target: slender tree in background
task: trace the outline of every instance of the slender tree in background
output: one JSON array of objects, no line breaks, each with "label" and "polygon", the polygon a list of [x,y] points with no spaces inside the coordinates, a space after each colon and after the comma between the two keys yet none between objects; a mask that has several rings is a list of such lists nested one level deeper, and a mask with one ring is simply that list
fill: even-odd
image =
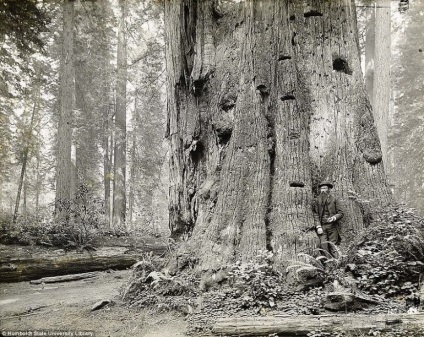
[{"label": "slender tree in background", "polygon": [[113,110],[107,98],[109,93],[109,85],[104,81],[103,92],[103,100],[102,104],[103,118],[103,140],[102,144],[103,152],[103,174],[104,196],[104,208],[105,218],[109,228],[111,224],[111,194],[112,160],[112,145],[113,143],[111,133],[112,115],[111,110]]},{"label": "slender tree in background", "polygon": [[[63,39],[60,69],[60,112],[58,128],[58,135],[56,179],[56,202],[70,200],[71,196],[71,189],[72,173],[70,169],[72,165],[71,158],[72,134],[73,113],[74,101],[74,72],[73,47],[74,35],[73,31],[74,27],[74,1],[70,0],[66,0],[63,5],[63,26],[62,39]],[[57,212],[61,219],[66,219],[67,214],[61,212]]]},{"label": "slender tree in background", "polygon": [[126,5],[125,0],[119,0],[121,15],[119,20],[118,31],[117,68],[116,95],[115,128],[114,170],[113,181],[113,225],[116,227],[121,227],[125,225],[126,211],[126,92],[127,70],[126,36],[125,29]]},{"label": "slender tree in background", "polygon": [[[377,207],[390,202],[391,198],[386,182],[379,141],[361,73],[354,2],[349,0],[301,2],[297,1],[261,1],[229,2],[177,0],[165,2],[168,115],[167,133],[170,143],[170,226],[174,237],[180,239],[188,236],[189,240],[181,245],[178,256],[189,256],[197,262],[198,270],[217,270],[237,259],[247,261],[255,257],[260,250],[272,249],[280,266],[300,252],[313,247],[316,233],[304,231],[315,225],[310,207],[314,188],[323,178],[335,182],[335,192],[345,213],[342,225],[344,238],[348,241],[364,226]],[[184,267],[184,262],[180,259],[175,266]]]},{"label": "slender tree in background", "polygon": [[[10,125],[9,121],[9,117],[7,113],[2,109],[0,112],[0,187],[3,187],[3,185],[9,178],[10,167],[9,156],[10,151],[11,147],[11,131],[9,125]],[[3,202],[4,193],[3,188],[0,188],[0,206]]]},{"label": "slender tree in background", "polygon": [[390,92],[391,88],[390,81],[391,49],[391,0],[381,0],[377,2],[375,17],[375,38],[374,61],[374,76],[372,106],[380,141],[384,160],[386,163],[387,157],[387,144],[390,102]]},{"label": "slender tree in background", "polygon": [[22,156],[21,160],[22,164],[17,193],[14,212],[13,217],[13,221],[15,224],[19,211],[19,207],[21,200],[21,194],[23,186],[24,186],[24,213],[26,213],[26,205],[27,187],[25,183],[24,185],[25,180],[27,166],[30,159],[30,148],[32,145],[34,124],[39,113],[40,105],[41,83],[41,76],[40,69],[34,85],[33,94],[33,106],[29,125],[24,131],[24,146],[22,152]]}]

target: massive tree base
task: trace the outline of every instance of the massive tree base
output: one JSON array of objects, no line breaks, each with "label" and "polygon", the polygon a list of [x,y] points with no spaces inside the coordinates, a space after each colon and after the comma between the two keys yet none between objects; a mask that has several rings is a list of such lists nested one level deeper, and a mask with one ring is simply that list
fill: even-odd
[{"label": "massive tree base", "polygon": [[230,336],[266,336],[277,333],[286,336],[306,336],[309,332],[318,330],[326,332],[345,331],[367,331],[371,329],[385,331],[389,331],[394,328],[407,328],[410,330],[422,328],[424,325],[424,313],[418,314],[401,314],[379,315],[372,316],[368,315],[341,315],[276,317],[225,318],[219,319],[213,328],[213,334],[219,336],[223,335]]},{"label": "massive tree base", "polygon": [[314,232],[308,230],[318,224],[310,206],[318,184],[322,180],[330,180],[335,186],[333,191],[344,214],[340,226],[343,242],[348,242],[375,217],[378,208],[392,202],[384,170],[380,145],[372,114],[372,109],[366,94],[359,60],[355,5],[352,0],[318,1],[212,1],[174,0],[165,2],[168,111],[167,134],[170,144],[170,181],[169,196],[170,228],[174,238],[185,241],[178,254],[189,256],[199,273],[217,271],[237,261],[248,262],[264,250],[274,251],[276,264],[284,268],[288,261],[316,246],[317,238]]}]

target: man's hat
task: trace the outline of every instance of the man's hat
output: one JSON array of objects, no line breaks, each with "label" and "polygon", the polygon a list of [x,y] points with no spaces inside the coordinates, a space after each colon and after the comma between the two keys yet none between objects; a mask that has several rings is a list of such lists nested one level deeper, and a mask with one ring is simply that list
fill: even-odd
[{"label": "man's hat", "polygon": [[327,186],[331,189],[333,188],[333,184],[328,181],[324,181],[322,182],[317,186],[320,188],[323,186]]}]

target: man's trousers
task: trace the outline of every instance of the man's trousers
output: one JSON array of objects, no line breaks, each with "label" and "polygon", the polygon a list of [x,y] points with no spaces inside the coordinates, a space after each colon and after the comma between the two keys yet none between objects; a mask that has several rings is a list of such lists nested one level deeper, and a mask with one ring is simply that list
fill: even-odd
[{"label": "man's trousers", "polygon": [[[326,224],[322,224],[323,234],[319,235],[320,243],[320,248],[328,252],[332,257],[336,257],[336,252],[333,245],[331,244],[338,245],[340,242],[340,237],[338,229],[336,223],[328,223]],[[328,243],[331,242],[332,244]]]}]

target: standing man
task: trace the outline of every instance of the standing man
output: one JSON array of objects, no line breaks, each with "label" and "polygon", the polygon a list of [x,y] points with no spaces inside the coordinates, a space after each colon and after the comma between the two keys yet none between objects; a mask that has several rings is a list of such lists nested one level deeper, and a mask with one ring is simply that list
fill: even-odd
[{"label": "standing man", "polygon": [[319,184],[320,194],[314,201],[313,208],[314,217],[317,223],[316,230],[320,240],[321,249],[327,251],[330,255],[334,257],[334,253],[332,248],[330,242],[336,245],[340,243],[341,239],[338,226],[338,222],[343,216],[343,212],[339,209],[337,200],[330,192],[334,185],[327,181],[324,181]]}]

